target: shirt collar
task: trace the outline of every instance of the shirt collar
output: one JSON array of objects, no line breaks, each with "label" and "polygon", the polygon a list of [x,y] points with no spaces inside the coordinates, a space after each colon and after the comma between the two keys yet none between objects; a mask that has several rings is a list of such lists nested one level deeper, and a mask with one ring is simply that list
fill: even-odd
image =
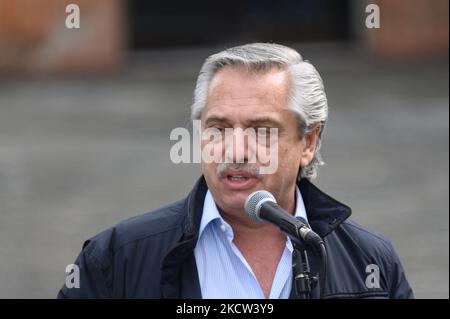
[{"label": "shirt collar", "polygon": [[[203,212],[200,225],[199,232],[199,239],[203,232],[208,225],[215,220],[219,220],[223,224],[228,225],[222,217],[219,212],[212,195],[210,191],[208,190],[204,199]],[[308,220],[306,210],[302,196],[300,190],[298,186],[296,186],[296,204],[295,217],[299,217],[303,218],[308,224]]]},{"label": "shirt collar", "polygon": [[199,232],[199,237],[201,236],[205,228],[213,221],[219,219],[219,220],[223,220],[223,219],[219,212],[212,196],[211,192],[208,190],[204,199],[203,212],[200,225]]}]

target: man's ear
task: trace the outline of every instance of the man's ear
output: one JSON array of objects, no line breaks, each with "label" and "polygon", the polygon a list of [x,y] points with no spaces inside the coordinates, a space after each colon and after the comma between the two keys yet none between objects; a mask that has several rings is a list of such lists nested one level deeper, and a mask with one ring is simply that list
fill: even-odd
[{"label": "man's ear", "polygon": [[321,125],[317,123],[309,134],[304,136],[304,148],[302,152],[301,159],[301,167],[305,167],[310,163],[314,156],[319,138],[321,130]]}]

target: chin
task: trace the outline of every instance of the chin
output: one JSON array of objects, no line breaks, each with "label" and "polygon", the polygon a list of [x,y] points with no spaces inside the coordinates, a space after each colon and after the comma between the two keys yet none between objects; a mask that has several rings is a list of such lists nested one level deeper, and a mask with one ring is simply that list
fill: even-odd
[{"label": "chin", "polygon": [[220,190],[219,190],[217,194],[219,200],[218,201],[222,203],[223,208],[227,209],[240,210],[244,209],[245,201],[247,197],[251,192],[244,192],[242,191],[238,193],[231,194],[228,192],[224,192]]}]

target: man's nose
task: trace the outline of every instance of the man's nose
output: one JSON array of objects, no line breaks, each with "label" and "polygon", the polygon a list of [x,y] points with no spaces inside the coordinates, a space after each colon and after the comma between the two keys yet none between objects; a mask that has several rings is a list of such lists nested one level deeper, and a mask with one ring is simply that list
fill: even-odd
[{"label": "man's nose", "polygon": [[240,163],[244,163],[248,162],[249,156],[249,142],[248,144],[249,137],[245,134],[243,129],[239,128],[234,128],[231,133],[226,134],[225,139],[225,156],[226,162]]}]

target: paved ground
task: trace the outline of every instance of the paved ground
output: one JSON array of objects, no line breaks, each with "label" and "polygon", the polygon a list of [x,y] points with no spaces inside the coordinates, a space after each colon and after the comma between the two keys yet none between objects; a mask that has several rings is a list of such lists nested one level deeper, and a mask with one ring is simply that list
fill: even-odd
[{"label": "paved ground", "polygon": [[[188,125],[189,108],[196,74],[203,60],[212,49],[158,51],[130,54],[130,62],[123,71],[114,76],[83,78],[0,78],[0,298],[53,298],[64,281],[65,266],[73,261],[80,250],[82,241],[121,220],[178,199],[187,193],[200,171],[196,165],[173,165],[169,159],[170,142],[169,133],[175,127]],[[317,184],[330,194],[351,206],[356,220],[390,237],[399,253],[417,297],[449,297],[449,191],[448,62],[429,62],[395,65],[374,62],[364,54],[340,45],[297,45],[306,58],[315,63],[324,78],[330,104],[330,120],[322,151],[328,165],[321,170]]]}]

